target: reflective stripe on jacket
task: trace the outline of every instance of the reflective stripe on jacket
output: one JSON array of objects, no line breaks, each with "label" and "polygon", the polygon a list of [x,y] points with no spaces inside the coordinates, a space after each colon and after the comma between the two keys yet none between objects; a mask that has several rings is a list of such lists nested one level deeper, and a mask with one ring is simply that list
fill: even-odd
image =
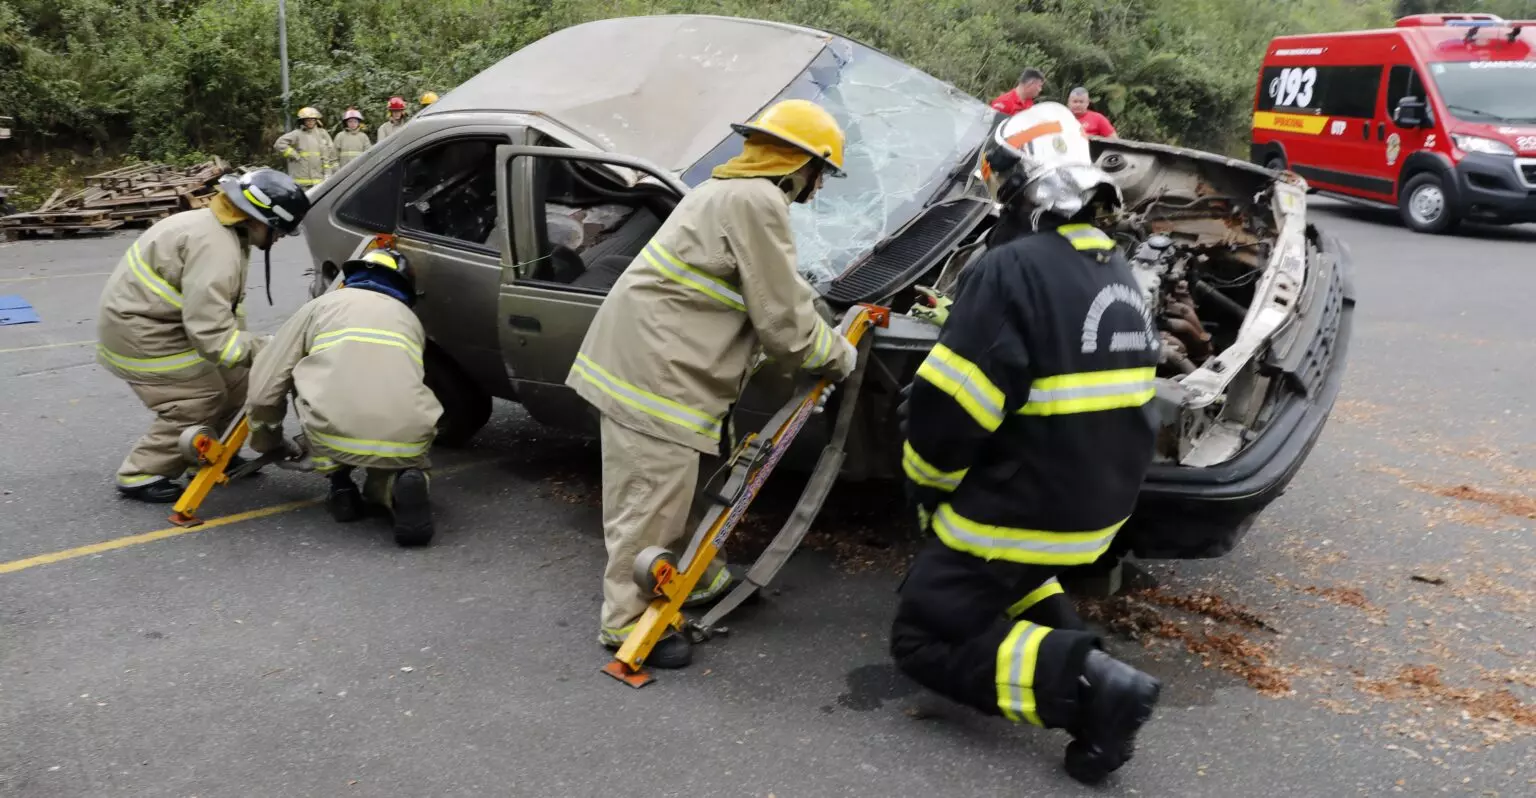
[{"label": "reflective stripe on jacket", "polygon": [[211,208],[177,213],[148,228],[125,252],[103,288],[98,316],[98,363],[123,380],[148,383],[175,382],[202,375],[215,366],[232,367],[249,365],[261,339],[246,330],[240,306],[244,296],[248,261],[248,245],[242,229],[222,224]]},{"label": "reflective stripe on jacket", "polygon": [[987,251],[962,274],[959,290],[939,339],[917,371],[910,398],[909,438],[903,446],[903,472],[920,488],[940,495],[931,519],[932,530],[948,547],[987,559],[1065,566],[1092,562],[1107,550],[1134,506],[1153,451],[1155,426],[1146,406],[1154,395],[1159,341],[1131,273],[1108,236],[1089,225],[1065,225],[1052,231],[1026,235]]},{"label": "reflective stripe on jacket", "polygon": [[295,411],[313,452],[349,466],[394,468],[426,467],[436,424],[443,411],[434,394],[424,384],[423,350],[426,336],[412,309],[390,296],[359,288],[338,288],[310,301],[283,325],[255,363],[247,395],[252,429],[280,427],[290,393],[294,394]]},{"label": "reflective stripe on jacket", "polygon": [[371,143],[367,135],[361,131],[344,130],[335,136],[334,143],[337,150],[338,162],[338,168],[345,165],[368,149]]},{"label": "reflective stripe on jacket", "polygon": [[840,376],[852,371],[852,358],[837,340],[837,333],[815,310],[816,291],[798,275],[786,194],[767,178],[706,180],[684,199],[616,283],[593,320],[566,383],[604,415],[632,429],[708,453],[718,450],[722,418],[743,389],[755,350],[760,346],[772,358],[813,370],[828,370]]},{"label": "reflective stripe on jacket", "polygon": [[299,127],[280,136],[274,144],[274,150],[287,160],[287,172],[303,188],[320,184],[337,166],[336,147],[328,132],[318,126],[310,130]]}]

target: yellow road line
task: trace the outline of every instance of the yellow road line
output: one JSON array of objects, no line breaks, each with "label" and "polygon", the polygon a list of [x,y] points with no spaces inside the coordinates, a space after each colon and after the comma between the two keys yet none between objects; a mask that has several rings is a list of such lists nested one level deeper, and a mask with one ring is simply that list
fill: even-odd
[{"label": "yellow road line", "polygon": [[[195,527],[171,527],[22,559],[0,563],[0,574],[10,573],[34,567],[157,541],[217,527],[266,517],[322,503],[322,497],[286,503],[210,519]],[[493,462],[494,458],[486,459],[432,470],[432,474],[444,476]]]},{"label": "yellow road line", "polygon": [[140,534],[132,535],[88,545],[0,564],[0,574],[18,571],[25,569],[155,541],[196,532],[215,527],[273,515],[308,506],[319,504],[322,500],[318,498],[287,503],[207,520],[201,525],[193,527],[171,527]]},{"label": "yellow road line", "polygon": [[24,277],[6,278],[0,278],[0,283],[6,283],[26,281],[68,278],[77,278],[103,276],[109,276],[112,272],[96,272],[92,273],[49,275]]},{"label": "yellow road line", "polygon": [[78,346],[94,344],[96,340],[90,340],[38,345],[34,346],[0,349],[0,354],[12,353]]}]

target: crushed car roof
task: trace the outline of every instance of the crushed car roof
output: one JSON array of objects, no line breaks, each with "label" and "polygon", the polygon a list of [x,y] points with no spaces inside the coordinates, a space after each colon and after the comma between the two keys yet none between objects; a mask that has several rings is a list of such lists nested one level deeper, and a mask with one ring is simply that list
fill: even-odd
[{"label": "crushed car roof", "polygon": [[763,21],[713,16],[672,15],[610,19],[583,24],[556,32],[520,50],[451,91],[422,115],[489,110],[534,113],[549,117],[606,150],[642,157],[673,171],[685,170],[729,134],[729,123],[749,120],[801,72],[834,36],[824,32]]}]

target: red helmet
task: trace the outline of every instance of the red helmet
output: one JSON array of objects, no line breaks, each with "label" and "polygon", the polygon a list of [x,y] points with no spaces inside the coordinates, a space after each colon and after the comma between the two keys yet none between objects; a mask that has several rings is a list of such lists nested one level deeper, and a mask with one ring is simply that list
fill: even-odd
[{"label": "red helmet", "polygon": [[389,99],[387,108],[391,111],[400,110],[405,110],[406,106],[405,102],[401,96],[394,96]]}]

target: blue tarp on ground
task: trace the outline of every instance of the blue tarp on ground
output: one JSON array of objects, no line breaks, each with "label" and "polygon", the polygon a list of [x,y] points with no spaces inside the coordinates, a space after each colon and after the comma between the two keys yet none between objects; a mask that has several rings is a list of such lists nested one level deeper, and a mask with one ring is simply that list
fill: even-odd
[{"label": "blue tarp on ground", "polygon": [[0,326],[40,322],[40,318],[31,305],[18,295],[0,295]]}]

